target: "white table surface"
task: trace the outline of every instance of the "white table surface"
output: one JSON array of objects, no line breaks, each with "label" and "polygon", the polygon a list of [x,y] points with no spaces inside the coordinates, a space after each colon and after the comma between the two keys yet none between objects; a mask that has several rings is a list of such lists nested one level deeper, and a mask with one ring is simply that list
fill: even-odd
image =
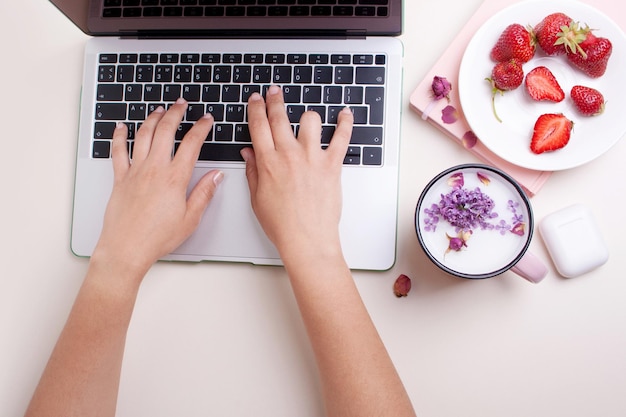
[{"label": "white table surface", "polygon": [[[536,286],[508,272],[492,280],[472,281],[451,277],[436,269],[420,250],[413,228],[414,205],[423,187],[432,176],[451,165],[479,161],[409,110],[408,97],[482,0],[407,1],[404,40],[405,60],[397,264],[384,273],[355,272],[356,282],[420,416],[463,417],[589,416],[624,417],[626,410],[626,279],[622,261],[626,255],[624,219],[626,166],[626,141],[622,139],[609,153],[579,168],[555,173],[532,201],[537,220],[570,204],[583,203],[593,211],[611,253],[609,262],[595,271],[570,280],[559,277],[537,232],[530,249],[550,266],[549,276]],[[1,82],[0,179],[2,186],[0,256],[0,415],[9,417],[22,415],[66,318],[88,263],[71,255],[69,241],[82,49],[87,38],[45,0],[0,1]],[[216,263],[190,264],[157,263],[143,284],[129,331],[118,404],[118,416],[321,416],[323,411],[314,360],[284,271],[280,268]],[[407,298],[397,299],[392,292],[392,284],[401,272],[413,278],[413,289]]]}]

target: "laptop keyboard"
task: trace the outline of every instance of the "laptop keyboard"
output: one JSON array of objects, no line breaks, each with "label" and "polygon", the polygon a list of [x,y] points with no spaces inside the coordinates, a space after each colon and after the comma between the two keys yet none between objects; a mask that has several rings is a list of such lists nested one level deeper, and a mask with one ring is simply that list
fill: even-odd
[{"label": "laptop keyboard", "polygon": [[383,165],[383,130],[386,71],[386,55],[362,54],[283,54],[197,53],[165,54],[107,53],[99,55],[97,92],[92,152],[92,158],[110,158],[111,140],[116,123],[120,121],[127,124],[129,133],[128,140],[131,157],[135,133],[147,116],[159,106],[167,107],[181,96],[189,102],[186,115],[176,134],[175,147],[179,144],[185,134],[204,113],[212,113],[215,123],[200,152],[199,161],[242,161],[239,151],[251,143],[247,122],[247,99],[253,92],[264,94],[272,83],[282,87],[289,119],[297,135],[300,116],[307,110],[319,112],[322,122],[322,147],[329,143],[334,132],[338,114],[346,105],[352,109],[355,120],[351,142],[344,161],[345,165]]},{"label": "laptop keyboard", "polygon": [[300,16],[371,16],[387,17],[389,12],[387,0],[104,0],[103,18],[136,17],[169,17],[184,16],[189,17],[212,16],[253,16],[257,17],[268,16],[276,17],[285,16],[289,17]]}]

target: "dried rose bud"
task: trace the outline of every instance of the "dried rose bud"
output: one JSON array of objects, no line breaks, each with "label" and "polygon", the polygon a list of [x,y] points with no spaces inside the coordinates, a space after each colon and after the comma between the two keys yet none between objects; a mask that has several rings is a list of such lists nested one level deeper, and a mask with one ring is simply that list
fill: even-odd
[{"label": "dried rose bud", "polygon": [[406,297],[411,289],[411,280],[407,275],[401,274],[396,280],[394,284],[394,294],[398,297]]},{"label": "dried rose bud", "polygon": [[433,94],[433,98],[423,111],[422,115],[422,119],[425,120],[428,118],[437,101],[445,98],[450,102],[449,94],[452,89],[450,82],[444,77],[434,76],[431,88]]},{"label": "dried rose bud", "polygon": [[449,94],[452,89],[451,83],[444,77],[436,76],[433,79],[432,88],[434,99],[439,100],[445,98],[449,100]]},{"label": "dried rose bud", "polygon": [[447,254],[452,251],[461,251],[463,247],[467,247],[467,240],[471,237],[472,231],[460,231],[457,237],[451,237],[446,232],[446,236],[449,241],[449,245],[445,253]]}]

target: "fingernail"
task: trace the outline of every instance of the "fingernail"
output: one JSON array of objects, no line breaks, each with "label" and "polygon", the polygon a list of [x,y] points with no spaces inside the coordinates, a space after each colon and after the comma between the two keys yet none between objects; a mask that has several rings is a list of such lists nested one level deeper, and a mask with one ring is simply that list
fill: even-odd
[{"label": "fingernail", "polygon": [[262,97],[261,96],[259,93],[255,92],[249,97],[249,101],[260,101]]},{"label": "fingernail", "polygon": [[121,122],[118,121],[116,124],[116,129],[121,129],[125,127],[126,126],[125,123]]},{"label": "fingernail", "polygon": [[273,86],[270,86],[267,92],[268,95],[274,95],[279,93],[281,88],[275,85],[271,85]]},{"label": "fingernail", "polygon": [[152,112],[155,113],[161,113],[165,112],[165,108],[163,106],[159,106]]},{"label": "fingernail", "polygon": [[203,119],[207,119],[212,120],[213,118],[212,114],[211,113],[207,113],[202,116]]},{"label": "fingernail", "polygon": [[176,102],[178,104],[185,104],[186,102],[187,101],[183,98],[181,97],[177,99]]},{"label": "fingernail", "polygon": [[348,107],[344,107],[341,112],[347,114],[352,114],[352,110]]},{"label": "fingernail", "polygon": [[215,186],[219,186],[219,184],[223,181],[224,175],[225,174],[221,171],[219,171],[214,175],[213,180]]},{"label": "fingernail", "polygon": [[248,162],[249,156],[249,148],[243,148],[242,150],[241,148],[240,154],[246,163]]}]

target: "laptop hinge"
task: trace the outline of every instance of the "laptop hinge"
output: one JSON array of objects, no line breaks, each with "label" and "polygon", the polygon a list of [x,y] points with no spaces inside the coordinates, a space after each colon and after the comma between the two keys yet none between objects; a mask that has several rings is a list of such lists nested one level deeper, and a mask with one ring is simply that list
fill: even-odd
[{"label": "laptop hinge", "polygon": [[233,30],[203,31],[201,32],[195,31],[173,30],[171,31],[145,31],[122,33],[119,38],[126,39],[349,39],[364,39],[366,36],[366,30],[327,30],[323,31],[315,30],[265,30],[261,31],[253,30]]}]

